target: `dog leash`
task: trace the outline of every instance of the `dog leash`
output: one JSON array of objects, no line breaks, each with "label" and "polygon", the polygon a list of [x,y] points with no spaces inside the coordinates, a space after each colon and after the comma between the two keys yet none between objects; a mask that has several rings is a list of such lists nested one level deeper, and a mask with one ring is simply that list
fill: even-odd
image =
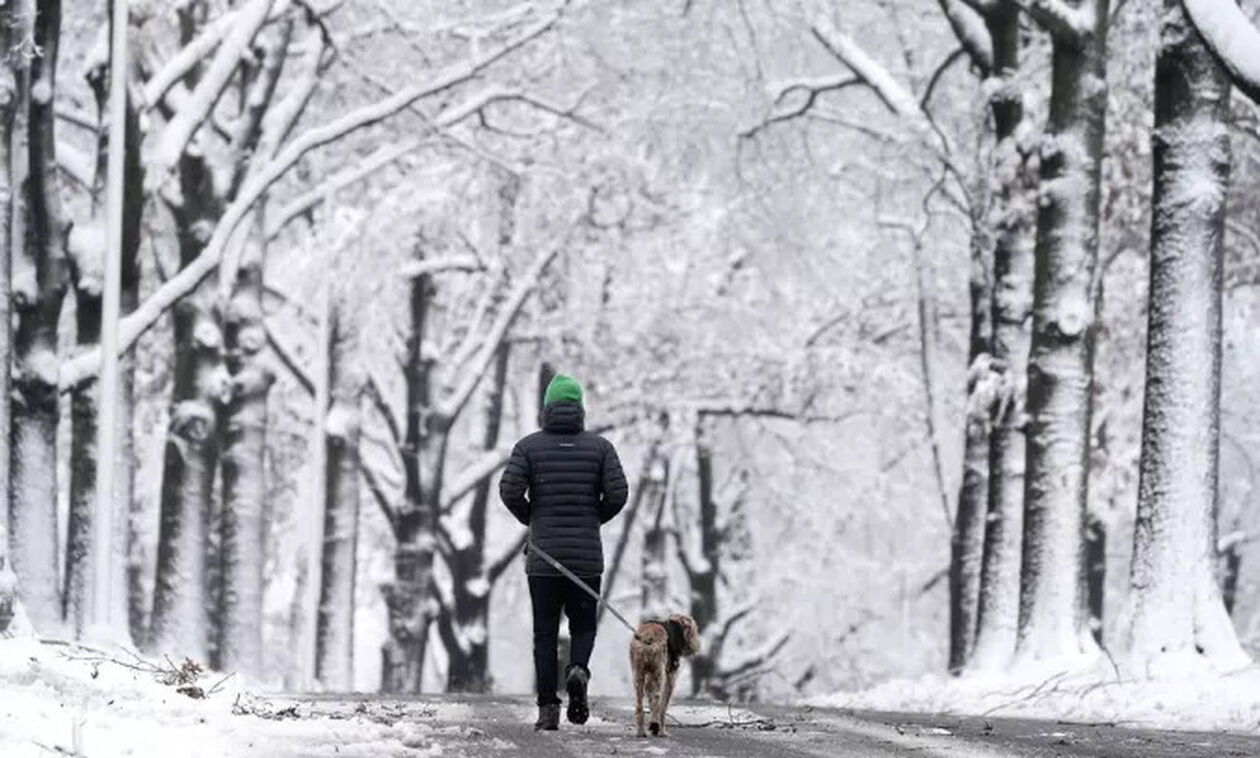
[{"label": "dog leash", "polygon": [[531,539],[527,537],[527,544],[530,549],[537,552],[546,562],[576,584],[599,603],[605,607],[629,630],[635,638],[641,641],[646,641],[639,638],[636,628],[610,603],[605,599],[588,584],[535,544]]}]

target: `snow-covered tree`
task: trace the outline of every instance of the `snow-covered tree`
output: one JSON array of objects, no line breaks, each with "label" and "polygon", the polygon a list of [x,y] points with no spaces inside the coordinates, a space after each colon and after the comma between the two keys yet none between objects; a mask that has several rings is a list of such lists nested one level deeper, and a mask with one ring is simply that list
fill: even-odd
[{"label": "snow-covered tree", "polygon": [[42,54],[25,44],[17,56],[19,64],[13,184],[18,188],[13,209],[13,301],[16,318],[13,350],[13,413],[11,429],[11,483],[9,491],[10,536],[14,566],[28,614],[38,630],[52,630],[60,624],[61,598],[57,521],[57,430],[59,415],[57,383],[58,323],[68,284],[66,246],[67,223],[63,209],[57,160],[55,102],[62,5],[56,0],[44,0],[15,8],[16,39],[29,40]]},{"label": "snow-covered tree", "polygon": [[1054,0],[1030,5],[1032,15],[1052,39],[1052,83],[1047,124],[1040,148],[1040,175],[1031,351],[1028,365],[1025,512],[1017,657],[1027,661],[1051,660],[1092,654],[1097,649],[1089,632],[1085,600],[1083,538],[1088,478],[1095,313],[1094,292],[1098,243],[1100,182],[1107,99],[1106,73],[1109,8],[1108,0]]},{"label": "snow-covered tree", "polygon": [[1230,79],[1187,18],[1180,0],[1165,0],[1155,76],[1154,182],[1151,245],[1150,296],[1138,506],[1130,580],[1131,626],[1125,642],[1129,665],[1138,676],[1178,675],[1193,667],[1233,668],[1247,664],[1221,597],[1215,569],[1219,476],[1222,254],[1226,198],[1231,162],[1229,130]]}]

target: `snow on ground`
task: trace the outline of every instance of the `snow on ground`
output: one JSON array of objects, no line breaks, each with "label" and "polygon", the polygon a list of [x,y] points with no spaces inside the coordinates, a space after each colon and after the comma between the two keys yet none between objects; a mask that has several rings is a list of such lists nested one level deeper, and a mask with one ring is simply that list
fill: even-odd
[{"label": "snow on ground", "polygon": [[[162,684],[153,669],[173,671],[168,664],[144,660],[125,650],[105,651],[26,638],[0,639],[0,757],[17,758],[63,754],[100,757],[174,755],[192,758],[244,755],[291,756],[419,756],[443,754],[443,729],[435,724],[448,706],[418,703],[395,707],[395,712],[380,715],[365,705],[355,712],[324,717],[290,711],[231,686],[231,679],[204,699],[194,699],[176,690],[181,684]],[[210,691],[222,676],[203,675],[192,685]]]},{"label": "snow on ground", "polygon": [[961,677],[933,674],[913,679],[896,679],[862,692],[839,692],[810,699],[807,704],[820,707],[1031,718],[1166,729],[1260,733],[1260,667],[1254,666],[1225,674],[1185,675],[1153,682],[1119,678],[1107,663],[1105,673],[1097,668],[1073,674],[1041,672],[1018,675],[972,675]]}]

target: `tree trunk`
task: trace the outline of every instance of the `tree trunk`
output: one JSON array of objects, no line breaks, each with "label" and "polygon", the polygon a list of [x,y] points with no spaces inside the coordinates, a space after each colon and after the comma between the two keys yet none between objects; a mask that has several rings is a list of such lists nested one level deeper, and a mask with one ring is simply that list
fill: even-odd
[{"label": "tree trunk", "polygon": [[1021,46],[1018,9],[1011,2],[1002,2],[985,15],[992,43],[994,72],[998,82],[990,101],[995,140],[995,174],[999,179],[990,225],[994,231],[993,286],[991,294],[992,350],[999,385],[989,437],[988,498],[976,626],[972,665],[980,669],[1005,666],[1014,652],[1018,625],[1025,480],[1024,392],[1031,337],[1035,227],[1033,213],[1037,179],[1018,140],[1025,117],[1022,97],[1018,90]]},{"label": "tree trunk", "polygon": [[[712,629],[718,617],[717,581],[720,571],[722,539],[719,530],[713,478],[712,451],[706,439],[702,417],[697,422],[695,445],[697,469],[698,520],[700,556],[698,561],[687,561],[686,567],[690,586],[690,613],[700,630]],[[727,693],[713,693],[713,689],[721,687],[717,679],[721,645],[713,643],[692,658],[692,696],[708,693],[720,697]]]},{"label": "tree trunk", "polygon": [[1088,32],[1053,29],[1052,86],[1047,133],[1042,146],[1031,351],[1028,372],[1028,416],[1024,534],[1017,655],[1024,661],[1049,660],[1090,655],[1097,650],[1088,630],[1082,552],[1088,477],[1095,309],[1093,301],[1098,239],[1099,186],[1107,99],[1106,74],[1107,0],[1066,0],[1071,8],[1091,8]]},{"label": "tree trunk", "polygon": [[[229,390],[229,380],[222,362],[223,340],[219,316],[213,304],[216,293],[213,281],[207,280],[174,308],[174,360],[173,397],[164,458],[158,550],[149,642],[151,651],[209,661],[210,641],[218,638],[211,626],[209,598],[216,596],[207,579],[207,561],[213,492],[220,448],[221,409]],[[184,157],[180,173],[183,204],[172,208],[177,224],[182,265],[187,265],[199,255],[204,243],[203,230],[221,215],[208,169],[200,158]]]},{"label": "tree trunk", "polygon": [[216,668],[256,677],[262,673],[262,629],[265,582],[267,508],[265,466],[266,444],[267,397],[275,376],[263,354],[267,343],[262,313],[264,242],[260,224],[256,239],[247,240],[234,289],[224,318],[226,366],[230,374],[230,395],[225,414],[222,462],[222,509],[219,541],[222,591],[218,598],[218,639]]},{"label": "tree trunk", "polygon": [[[466,548],[456,547],[452,569],[454,596],[448,645],[448,692],[490,692],[492,681],[488,667],[488,647],[489,599],[495,577],[489,575],[485,560],[486,520],[491,491],[492,477],[487,476],[478,486],[474,493],[467,524],[472,540]],[[487,395],[485,409],[485,431],[482,443],[484,450],[491,451],[498,446],[502,423],[503,403],[510,357],[509,342],[500,347]]]},{"label": "tree trunk", "polygon": [[1189,667],[1230,668],[1247,664],[1224,606],[1214,572],[1217,533],[1222,256],[1225,198],[1231,163],[1228,132],[1230,81],[1186,18],[1180,0],[1165,0],[1159,53],[1156,64],[1153,203],[1146,378],[1138,504],[1130,579],[1131,625],[1127,639],[1129,663],[1137,676],[1179,675]]},{"label": "tree trunk", "polygon": [[405,473],[404,505],[395,530],[395,580],[383,588],[388,611],[389,639],[383,647],[382,690],[391,693],[417,693],[421,691],[424,657],[430,625],[433,619],[433,577],[436,532],[442,469],[440,463],[446,446],[448,430],[443,419],[434,419],[430,385],[433,356],[425,354],[425,330],[429,306],[433,296],[433,284],[426,274],[413,279],[410,301],[411,331],[408,341],[406,429],[403,454]]},{"label": "tree trunk", "polygon": [[990,286],[989,237],[986,218],[974,218],[971,247],[970,296],[970,332],[968,362],[967,401],[961,486],[952,529],[949,592],[949,654],[948,667],[951,672],[958,672],[969,658],[974,642],[979,600],[981,565],[988,494],[989,445],[991,404],[983,399],[991,364]]},{"label": "tree trunk", "polygon": [[[611,559],[606,570],[603,591],[604,596],[610,599],[614,597],[614,591],[630,538],[637,523],[637,515],[642,504],[649,501],[655,502],[655,495],[649,497],[650,493],[658,492],[666,486],[668,462],[661,448],[669,427],[669,414],[663,411],[660,415],[660,438],[653,440],[648,447],[629,506],[622,519],[623,527]],[[607,605],[600,604],[597,611],[597,626],[602,621]]]},{"label": "tree trunk", "polygon": [[324,505],[324,531],[320,593],[317,617],[315,677],[330,691],[351,691],[354,683],[353,643],[358,532],[360,459],[359,442],[360,421],[359,404],[363,388],[362,373],[355,369],[359,360],[354,330],[345,311],[334,311],[331,330],[330,365],[331,404],[323,430],[326,437],[326,497]]},{"label": "tree trunk", "polygon": [[975,641],[979,604],[985,525],[984,513],[987,508],[992,403],[986,398],[985,385],[991,383],[991,360],[986,352],[980,352],[973,356],[968,379],[968,404],[965,422],[965,437],[962,485],[951,538],[949,625],[950,641],[948,668],[953,673],[960,671],[970,658]]},{"label": "tree trunk", "polygon": [[1106,573],[1106,560],[1107,532],[1105,522],[1091,514],[1087,519],[1085,539],[1085,572],[1087,587],[1087,607],[1089,614],[1089,627],[1096,643],[1101,645],[1103,641],[1104,609]]},{"label": "tree trunk", "polygon": [[660,618],[671,612],[668,588],[668,571],[666,561],[667,531],[663,523],[669,499],[670,482],[668,461],[664,461],[666,470],[660,481],[653,480],[653,492],[644,495],[653,514],[645,535],[641,566],[641,613],[643,618]]},{"label": "tree trunk", "polygon": [[26,609],[37,630],[55,629],[61,617],[58,555],[56,434],[58,422],[58,322],[67,285],[65,246],[67,227],[62,215],[55,148],[54,94],[61,6],[57,0],[39,0],[32,39],[44,54],[30,58],[30,85],[26,92],[29,109],[25,235],[14,247],[22,252],[15,263],[14,302],[19,318],[14,340],[13,388],[15,401],[12,410],[10,517],[13,562]]}]

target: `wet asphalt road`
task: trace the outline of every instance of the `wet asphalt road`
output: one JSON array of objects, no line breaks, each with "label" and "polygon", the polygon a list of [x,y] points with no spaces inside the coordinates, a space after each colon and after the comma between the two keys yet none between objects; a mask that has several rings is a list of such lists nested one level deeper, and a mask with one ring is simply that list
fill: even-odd
[{"label": "wet asphalt road", "polygon": [[579,728],[563,721],[559,732],[535,733],[531,726],[535,713],[531,698],[502,696],[423,696],[412,699],[385,699],[354,695],[270,699],[274,707],[292,709],[299,718],[369,719],[380,724],[413,724],[425,734],[412,745],[399,744],[401,754],[456,756],[512,756],[522,758],[556,758],[598,756],[661,756],[731,758],[810,758],[818,756],[976,756],[1126,756],[1192,758],[1260,755],[1260,735],[1175,732],[1032,720],[845,711],[783,706],[754,706],[734,708],[704,703],[683,702],[672,705],[669,737],[640,739],[633,736],[631,703],[622,700],[594,699],[591,720]]}]

